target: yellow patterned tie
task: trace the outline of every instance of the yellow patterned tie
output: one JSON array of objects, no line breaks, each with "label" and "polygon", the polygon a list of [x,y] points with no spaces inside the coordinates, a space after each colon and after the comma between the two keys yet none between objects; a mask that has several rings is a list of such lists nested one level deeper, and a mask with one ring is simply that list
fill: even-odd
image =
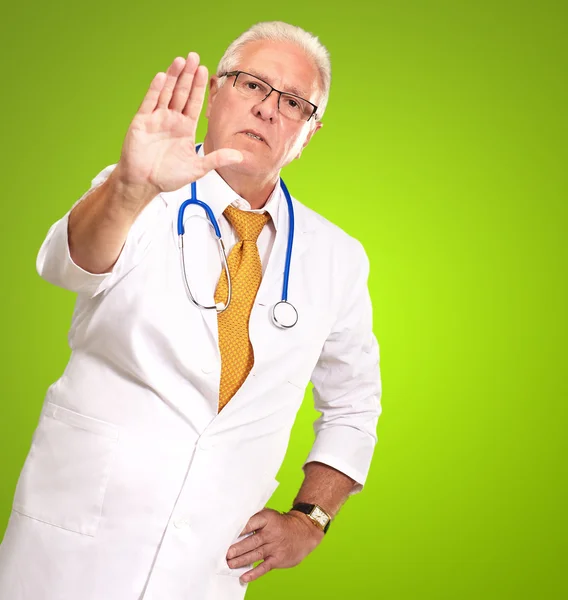
[{"label": "yellow patterned tie", "polygon": [[[234,228],[240,241],[234,245],[228,257],[228,265],[231,278],[232,298],[228,308],[218,315],[219,346],[221,357],[221,372],[219,402],[219,413],[245,381],[254,363],[253,349],[249,337],[249,320],[252,307],[262,279],[262,267],[256,242],[261,231],[270,218],[269,213],[255,213],[243,211],[228,206],[224,214]],[[226,302],[228,289],[226,273],[223,268],[215,294],[215,302]]]}]

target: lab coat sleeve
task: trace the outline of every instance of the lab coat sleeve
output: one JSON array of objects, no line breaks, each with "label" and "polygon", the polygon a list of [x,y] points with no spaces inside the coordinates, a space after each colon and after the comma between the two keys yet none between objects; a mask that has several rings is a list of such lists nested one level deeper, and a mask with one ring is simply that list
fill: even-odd
[{"label": "lab coat sleeve", "polygon": [[362,246],[356,241],[355,253],[349,253],[352,258],[349,280],[342,289],[345,297],[334,326],[324,345],[318,362],[312,374],[313,392],[315,407],[321,414],[314,424],[316,439],[305,463],[316,461],[329,465],[355,480],[356,484],[349,495],[361,492],[366,479],[377,440],[377,425],[381,410],[381,385],[379,347],[372,330],[372,307],[367,285],[369,270],[369,261]]},{"label": "lab coat sleeve", "polygon": [[110,165],[101,171],[93,180],[90,188],[71,208],[63,217],[51,226],[37,256],[36,267],[39,275],[47,281],[64,289],[91,297],[95,296],[107,290],[125,275],[138,263],[148,247],[151,237],[150,233],[151,223],[155,222],[157,205],[160,199],[155,199],[142,211],[131,228],[118,260],[108,273],[98,274],[91,273],[83,269],[72,260],[69,249],[68,230],[68,219],[73,208],[109,177],[116,165]]}]

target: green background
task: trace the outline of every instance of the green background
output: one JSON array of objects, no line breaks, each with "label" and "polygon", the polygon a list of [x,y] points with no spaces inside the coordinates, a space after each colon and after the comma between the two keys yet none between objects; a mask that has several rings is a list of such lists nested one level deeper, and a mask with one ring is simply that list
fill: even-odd
[{"label": "green background", "polygon": [[[13,3],[2,16],[2,218],[0,222],[3,285],[0,296],[2,387],[0,410],[0,534],[7,524],[13,492],[48,385],[59,377],[69,356],[66,337],[75,296],[41,281],[35,271],[35,256],[51,223],[63,215],[103,167],[117,161],[124,134],[154,74],[165,69],[174,57],[196,49],[212,72],[227,44],[255,21],[275,19],[290,21],[318,34],[332,54],[333,88],[324,126],[302,157],[283,172],[294,195],[363,241],[372,265],[370,281],[384,385],[378,444],[366,489],[346,503],[321,546],[295,569],[275,571],[248,586],[247,600],[301,598],[453,599],[504,598],[568,598],[566,499],[566,271],[567,3],[558,1],[378,1],[266,3],[206,3],[103,0],[86,5],[73,2]],[[307,394],[270,507],[286,510],[302,481],[301,464],[312,445],[315,413]]]}]

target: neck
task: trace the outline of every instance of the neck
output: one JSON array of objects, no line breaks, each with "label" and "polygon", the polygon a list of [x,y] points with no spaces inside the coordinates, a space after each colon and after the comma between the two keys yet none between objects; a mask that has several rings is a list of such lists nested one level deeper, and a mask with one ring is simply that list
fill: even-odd
[{"label": "neck", "polygon": [[[279,176],[272,174],[255,174],[254,176],[240,172],[232,167],[223,167],[215,170],[222,178],[239,196],[248,201],[252,209],[258,209],[263,207],[272,193],[279,180]],[[213,150],[210,145],[206,136],[204,143],[204,153],[207,154]]]}]

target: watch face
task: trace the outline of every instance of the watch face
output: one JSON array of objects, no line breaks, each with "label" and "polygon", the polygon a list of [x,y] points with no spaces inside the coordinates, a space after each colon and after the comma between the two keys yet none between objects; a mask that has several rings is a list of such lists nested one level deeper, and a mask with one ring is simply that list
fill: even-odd
[{"label": "watch face", "polygon": [[311,515],[322,527],[326,527],[325,526],[329,520],[329,517],[322,511],[316,506],[313,510],[312,509]]}]

